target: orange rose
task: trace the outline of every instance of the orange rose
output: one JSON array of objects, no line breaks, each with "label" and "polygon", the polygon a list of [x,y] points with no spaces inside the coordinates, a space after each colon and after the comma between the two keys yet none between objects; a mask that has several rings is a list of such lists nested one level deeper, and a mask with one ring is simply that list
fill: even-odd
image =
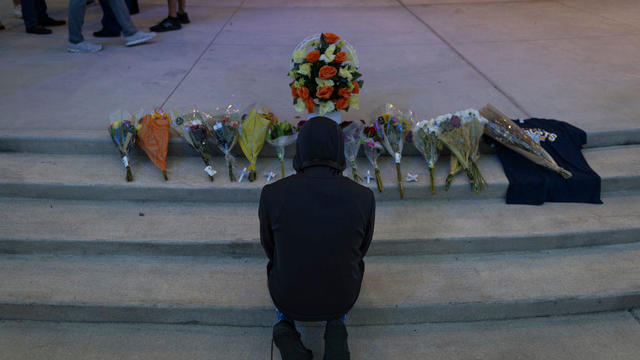
[{"label": "orange rose", "polygon": [[360,91],[359,84],[358,85],[357,81],[353,81],[352,83],[354,87],[352,90],[352,93],[355,94],[359,94],[359,89]]},{"label": "orange rose", "polygon": [[316,96],[321,99],[329,99],[331,96],[333,92],[334,88],[331,86],[326,86],[318,89],[316,93]]},{"label": "orange rose", "polygon": [[349,104],[349,98],[341,97],[337,102],[335,106],[337,110],[343,110],[347,108]]},{"label": "orange rose", "polygon": [[305,106],[307,110],[309,113],[313,113],[314,111],[315,104],[312,98],[308,97],[306,101],[305,99]]},{"label": "orange rose", "polygon": [[336,54],[334,59],[333,62],[337,63],[341,63],[346,60],[347,56],[345,52],[341,51]]},{"label": "orange rose", "polygon": [[324,39],[327,44],[333,44],[340,40],[340,37],[333,33],[324,33],[323,35]]},{"label": "orange rose", "polygon": [[291,94],[294,99],[299,97],[297,88],[296,87],[292,85],[291,88]]},{"label": "orange rose", "polygon": [[341,97],[350,97],[351,91],[350,92],[349,88],[343,88],[338,91],[338,95]]},{"label": "orange rose", "polygon": [[314,50],[310,52],[309,52],[306,57],[306,61],[310,63],[314,63],[318,61],[320,57],[320,53],[319,50]]},{"label": "orange rose", "polygon": [[336,68],[331,66],[325,65],[320,68],[319,73],[319,78],[323,80],[328,80],[334,77],[338,72]]},{"label": "orange rose", "polygon": [[303,86],[297,89],[297,91],[298,95],[301,99],[306,101],[309,97],[309,91],[307,87]]}]

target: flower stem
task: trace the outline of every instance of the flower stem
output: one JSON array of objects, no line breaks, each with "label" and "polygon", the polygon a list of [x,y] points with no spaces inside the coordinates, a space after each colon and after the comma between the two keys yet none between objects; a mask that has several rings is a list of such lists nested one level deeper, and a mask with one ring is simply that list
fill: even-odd
[{"label": "flower stem", "polygon": [[383,182],[382,181],[381,177],[381,173],[378,167],[376,167],[375,170],[375,175],[379,192],[383,192],[384,190]]},{"label": "flower stem", "polygon": [[248,178],[250,182],[252,182],[256,180],[256,172],[255,170],[251,170],[249,173]]},{"label": "flower stem", "polygon": [[130,166],[126,166],[126,181],[130,182],[133,181],[133,177],[132,172]]},{"label": "flower stem", "polygon": [[162,173],[165,181],[168,181],[167,171],[165,170],[163,170]]},{"label": "flower stem", "polygon": [[229,178],[232,183],[236,181],[236,179],[233,173],[233,169],[231,161],[228,161]]},{"label": "flower stem", "polygon": [[360,181],[360,178],[355,167],[352,167],[352,172],[353,180],[357,183],[361,182]]},{"label": "flower stem", "polygon": [[[202,159],[206,166],[210,166],[209,161],[210,160],[208,160],[203,156],[201,156]],[[213,176],[209,175],[209,178],[212,183],[214,181]]]},{"label": "flower stem", "polygon": [[403,186],[401,169],[400,164],[398,161],[396,164],[397,175],[398,185],[400,196],[401,199],[405,198],[404,197],[404,191]]},{"label": "flower stem", "polygon": [[429,168],[430,181],[431,187],[431,191],[432,195],[435,195],[435,191],[434,176],[434,168],[430,167]]},{"label": "flower stem", "polygon": [[285,176],[285,172],[284,159],[281,158],[280,161],[281,169],[281,173],[283,179]]}]

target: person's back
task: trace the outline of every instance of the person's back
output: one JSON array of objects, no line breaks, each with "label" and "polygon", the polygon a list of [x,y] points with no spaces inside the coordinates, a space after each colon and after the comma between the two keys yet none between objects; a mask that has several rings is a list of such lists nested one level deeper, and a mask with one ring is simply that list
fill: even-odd
[{"label": "person's back", "polygon": [[261,242],[269,259],[268,272],[270,294],[282,320],[316,321],[342,319],[357,300],[364,271],[363,259],[370,244],[373,232],[375,212],[375,199],[372,191],[341,175],[345,165],[343,135],[337,124],[327,118],[315,118],[303,125],[298,138],[297,151],[293,164],[298,173],[263,188],[260,204]]}]

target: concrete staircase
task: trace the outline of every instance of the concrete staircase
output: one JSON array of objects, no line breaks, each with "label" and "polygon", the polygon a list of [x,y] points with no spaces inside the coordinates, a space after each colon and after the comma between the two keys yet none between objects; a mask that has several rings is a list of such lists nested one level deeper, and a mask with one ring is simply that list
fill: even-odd
[{"label": "concrete staircase", "polygon": [[[69,139],[53,136],[42,140],[6,136],[0,138],[0,306],[0,319],[84,322],[117,322],[243,326],[269,326],[276,320],[266,287],[265,260],[258,239],[257,202],[264,180],[230,184],[221,157],[213,159],[219,172],[211,183],[202,170],[203,164],[179,140],[172,143],[168,183],[144,156],[133,157],[134,183],[124,182],[124,170],[106,136]],[[586,148],[585,157],[602,178],[604,205],[572,204],[546,204],[542,206],[508,206],[503,200],[508,182],[495,155],[483,155],[479,166],[489,184],[489,190],[474,195],[461,174],[447,193],[442,186],[448,167],[448,158],[442,158],[437,169],[437,195],[429,194],[424,160],[409,151],[403,161],[403,171],[421,175],[417,183],[406,184],[407,200],[399,200],[390,158],[383,159],[384,193],[378,195],[377,223],[360,299],[350,315],[351,325],[392,325],[508,319],[625,310],[640,307],[640,144]],[[259,173],[279,169],[275,158],[260,158]],[[362,158],[359,168],[361,173],[370,167]]]}]

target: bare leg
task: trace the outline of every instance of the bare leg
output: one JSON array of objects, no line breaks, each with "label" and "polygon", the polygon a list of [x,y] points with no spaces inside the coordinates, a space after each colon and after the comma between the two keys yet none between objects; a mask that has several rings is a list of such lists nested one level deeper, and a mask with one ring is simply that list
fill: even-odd
[{"label": "bare leg", "polygon": [[178,13],[185,13],[186,4],[186,0],[178,0]]},{"label": "bare leg", "polygon": [[169,17],[177,17],[177,13],[176,8],[177,10],[177,4],[178,0],[167,0],[168,4],[168,13]]}]

